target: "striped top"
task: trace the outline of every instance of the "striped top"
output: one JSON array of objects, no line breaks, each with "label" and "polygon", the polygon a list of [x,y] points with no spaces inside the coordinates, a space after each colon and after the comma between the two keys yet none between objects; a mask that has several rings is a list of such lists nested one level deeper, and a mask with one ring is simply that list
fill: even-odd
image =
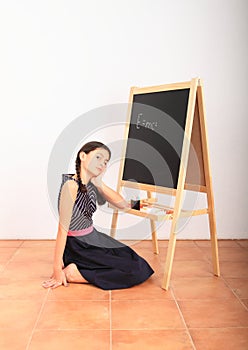
[{"label": "striped top", "polygon": [[[96,207],[96,202],[98,198],[98,192],[95,186],[90,182],[86,186],[88,192],[83,193],[78,189],[76,199],[73,208],[69,229],[69,231],[81,230],[89,227],[93,225],[93,221],[92,218],[93,214],[96,210],[97,206]],[[71,180],[75,180],[73,181],[80,182],[72,177],[75,174],[62,174],[62,182],[59,193],[58,200],[58,211],[60,204],[60,199],[62,188],[66,181]],[[99,203],[102,204],[104,203]]]}]

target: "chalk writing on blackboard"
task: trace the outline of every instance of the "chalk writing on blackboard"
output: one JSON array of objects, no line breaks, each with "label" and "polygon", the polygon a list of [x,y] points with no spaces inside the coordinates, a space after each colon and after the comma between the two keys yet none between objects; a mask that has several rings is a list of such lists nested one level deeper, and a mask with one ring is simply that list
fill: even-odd
[{"label": "chalk writing on blackboard", "polygon": [[122,180],[130,182],[136,182],[140,184],[151,185],[176,189],[178,182],[185,127],[190,89],[178,89],[144,93],[133,95],[132,106],[127,141],[123,173]]},{"label": "chalk writing on blackboard", "polygon": [[158,128],[158,123],[153,121],[154,122],[150,121],[149,121],[145,119],[144,120],[143,113],[139,113],[137,116],[136,127],[136,129],[140,129],[141,126],[152,130],[154,131],[157,126]]}]

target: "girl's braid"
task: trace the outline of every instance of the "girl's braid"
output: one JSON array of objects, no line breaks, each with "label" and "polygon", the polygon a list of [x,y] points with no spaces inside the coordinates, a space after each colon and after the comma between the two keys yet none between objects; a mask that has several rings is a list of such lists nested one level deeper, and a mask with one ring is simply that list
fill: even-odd
[{"label": "girl's braid", "polygon": [[87,189],[85,184],[83,184],[81,179],[80,172],[80,166],[81,164],[79,154],[76,159],[76,163],[75,161],[76,167],[76,172],[79,183],[79,190],[84,193],[87,192]]}]

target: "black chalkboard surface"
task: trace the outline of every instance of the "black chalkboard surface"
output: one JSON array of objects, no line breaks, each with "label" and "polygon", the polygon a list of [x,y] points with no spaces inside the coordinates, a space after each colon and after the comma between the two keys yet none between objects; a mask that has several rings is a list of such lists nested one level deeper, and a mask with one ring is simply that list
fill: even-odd
[{"label": "black chalkboard surface", "polygon": [[133,97],[130,121],[122,180],[176,189],[177,187],[181,156],[187,112],[189,93],[189,88],[174,90],[134,94]]}]

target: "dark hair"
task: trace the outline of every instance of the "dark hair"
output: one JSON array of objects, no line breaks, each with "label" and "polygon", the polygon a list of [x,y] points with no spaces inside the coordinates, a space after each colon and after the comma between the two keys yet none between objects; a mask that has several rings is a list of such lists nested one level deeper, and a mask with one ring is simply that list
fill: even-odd
[{"label": "dark hair", "polygon": [[91,141],[82,146],[80,150],[78,151],[75,163],[77,177],[79,182],[79,190],[82,192],[87,192],[87,189],[85,184],[83,184],[81,179],[80,174],[81,166],[80,153],[83,152],[87,154],[99,148],[104,149],[109,153],[109,159],[111,156],[111,152],[109,148],[104,144],[100,142],[95,141]]}]

